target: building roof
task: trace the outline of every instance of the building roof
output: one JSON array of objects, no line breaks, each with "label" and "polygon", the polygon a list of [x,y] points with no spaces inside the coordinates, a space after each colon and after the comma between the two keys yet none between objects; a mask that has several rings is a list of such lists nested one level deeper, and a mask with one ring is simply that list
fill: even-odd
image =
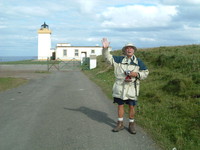
[{"label": "building roof", "polygon": [[59,43],[55,46],[57,47],[61,47],[72,48],[78,47],[76,48],[93,48],[91,47],[95,48],[99,48],[102,46],[71,46],[71,44],[69,43]]},{"label": "building roof", "polygon": [[97,48],[101,48],[103,46],[57,46],[55,47],[60,47],[73,48],[77,47],[78,48],[82,48],[80,47],[85,48],[92,48],[90,47]]}]

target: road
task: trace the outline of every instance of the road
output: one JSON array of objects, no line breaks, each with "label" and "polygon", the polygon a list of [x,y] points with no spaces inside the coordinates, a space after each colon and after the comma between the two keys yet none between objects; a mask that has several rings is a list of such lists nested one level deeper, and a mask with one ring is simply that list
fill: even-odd
[{"label": "road", "polygon": [[[53,72],[46,77],[31,80],[26,84],[16,88],[0,93],[0,150],[123,150],[157,150],[159,149],[150,137],[138,126],[136,126],[137,132],[136,136],[131,134],[125,129],[117,133],[113,133],[111,130],[116,125],[116,106],[104,94],[99,87],[92,82],[80,71],[56,71],[58,72]],[[128,119],[125,119],[125,125],[128,126]]]}]

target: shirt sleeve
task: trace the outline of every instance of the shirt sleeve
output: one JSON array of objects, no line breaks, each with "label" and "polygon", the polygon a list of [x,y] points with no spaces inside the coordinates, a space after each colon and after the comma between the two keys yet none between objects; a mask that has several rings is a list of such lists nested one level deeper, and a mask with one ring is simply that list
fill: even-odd
[{"label": "shirt sleeve", "polygon": [[106,61],[110,64],[113,65],[113,56],[110,54],[109,49],[110,48],[103,48],[103,56],[105,60]]},{"label": "shirt sleeve", "polygon": [[142,61],[142,60],[138,58],[139,72],[139,79],[142,80],[146,78],[147,78],[148,74],[149,74],[149,70],[148,69]]}]

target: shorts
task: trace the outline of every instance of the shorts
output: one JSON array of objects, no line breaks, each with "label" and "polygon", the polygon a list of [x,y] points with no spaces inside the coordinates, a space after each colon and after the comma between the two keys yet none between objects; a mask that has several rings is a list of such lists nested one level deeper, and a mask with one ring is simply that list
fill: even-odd
[{"label": "shorts", "polygon": [[129,100],[123,100],[119,98],[114,97],[114,99],[113,103],[117,103],[119,105],[124,105],[125,104],[134,106],[137,105],[137,101],[135,100],[127,99]]}]

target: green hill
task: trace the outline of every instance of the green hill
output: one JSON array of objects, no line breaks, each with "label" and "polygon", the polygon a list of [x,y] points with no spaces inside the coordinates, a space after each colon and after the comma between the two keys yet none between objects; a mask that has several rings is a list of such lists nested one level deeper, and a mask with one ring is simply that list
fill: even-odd
[{"label": "green hill", "polygon": [[[150,73],[147,79],[141,82],[141,87],[136,116],[137,123],[141,125],[146,131],[150,133],[155,140],[165,149],[171,149],[174,147],[181,150],[195,150],[200,149],[200,77],[200,45],[190,45],[186,46],[162,47],[155,48],[139,49],[135,54],[138,58],[142,59],[148,68]],[[114,79],[113,68],[107,65],[101,55],[98,59],[98,67],[92,70],[86,70],[84,71],[91,79],[97,83],[108,96],[108,97],[112,99],[111,92]],[[110,52],[114,55],[121,55],[121,50]]]}]

